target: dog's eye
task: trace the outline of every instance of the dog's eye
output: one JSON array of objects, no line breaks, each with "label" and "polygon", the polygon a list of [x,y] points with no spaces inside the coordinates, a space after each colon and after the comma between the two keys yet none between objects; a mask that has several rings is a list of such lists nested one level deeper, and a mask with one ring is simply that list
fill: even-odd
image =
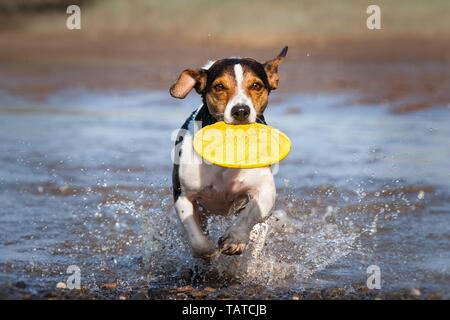
[{"label": "dog's eye", "polygon": [[252,90],[259,91],[262,89],[262,85],[258,82],[256,82],[252,84],[251,87]]},{"label": "dog's eye", "polygon": [[217,84],[213,86],[213,87],[215,91],[219,92],[225,89],[224,85],[220,83]]}]

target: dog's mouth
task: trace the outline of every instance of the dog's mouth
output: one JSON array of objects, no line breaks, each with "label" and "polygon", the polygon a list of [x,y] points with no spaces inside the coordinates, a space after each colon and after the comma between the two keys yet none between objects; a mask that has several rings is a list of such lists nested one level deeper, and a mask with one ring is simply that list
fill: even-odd
[{"label": "dog's mouth", "polygon": [[213,117],[218,121],[223,121],[227,124],[232,125],[238,125],[251,124],[257,122],[255,121],[251,121],[250,119],[246,119],[241,121],[233,118],[229,120],[225,118],[223,113],[219,114],[212,114]]},{"label": "dog's mouth", "polygon": [[252,124],[256,122],[256,121],[245,120],[241,121],[233,119],[231,122],[229,121],[224,120],[225,123],[232,125],[239,125]]},{"label": "dog's mouth", "polygon": [[211,113],[210,111],[211,116],[217,121],[223,121],[227,124],[232,125],[243,125],[256,123],[261,122],[259,123],[264,123],[263,116],[262,114],[256,115],[256,119],[252,119],[248,118],[243,120],[239,120],[234,118],[228,119],[224,115],[223,113]]},{"label": "dog's mouth", "polygon": [[252,119],[248,118],[240,121],[240,120],[233,118],[229,120],[225,119],[222,118],[225,123],[232,125],[242,125],[258,123],[265,123],[264,118],[262,114],[257,114],[259,115],[256,115],[255,119]]},{"label": "dog's mouth", "polygon": [[251,117],[241,120],[234,118],[233,117],[229,119],[226,117],[222,116],[220,121],[224,121],[226,123],[230,125],[242,125],[253,124],[259,122],[263,123],[264,122],[262,113],[261,115],[256,115],[256,117]]}]

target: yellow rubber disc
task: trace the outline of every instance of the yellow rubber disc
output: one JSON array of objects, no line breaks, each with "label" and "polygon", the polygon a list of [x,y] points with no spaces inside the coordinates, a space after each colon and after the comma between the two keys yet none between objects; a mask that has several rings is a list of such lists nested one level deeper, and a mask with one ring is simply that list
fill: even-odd
[{"label": "yellow rubber disc", "polygon": [[280,161],[286,157],[290,151],[291,145],[290,139],[282,132],[272,127],[258,123],[239,125],[229,125],[222,121],[205,127],[195,134],[193,141],[193,148],[202,158],[213,164],[225,167],[234,168],[250,168],[265,167]]}]

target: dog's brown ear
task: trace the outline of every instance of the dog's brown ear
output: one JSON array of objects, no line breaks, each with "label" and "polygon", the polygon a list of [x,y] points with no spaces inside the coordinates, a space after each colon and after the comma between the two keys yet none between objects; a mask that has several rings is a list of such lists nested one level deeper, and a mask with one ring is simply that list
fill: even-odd
[{"label": "dog's brown ear", "polygon": [[202,93],[206,85],[206,74],[205,70],[199,69],[201,70],[185,69],[180,75],[177,81],[172,85],[170,89],[170,93],[172,97],[182,99],[186,97],[194,87],[198,93]]},{"label": "dog's brown ear", "polygon": [[282,50],[275,58],[264,63],[264,68],[266,72],[271,89],[274,90],[278,87],[279,78],[278,71],[278,67],[281,62],[286,55],[288,50],[288,46],[285,46]]}]

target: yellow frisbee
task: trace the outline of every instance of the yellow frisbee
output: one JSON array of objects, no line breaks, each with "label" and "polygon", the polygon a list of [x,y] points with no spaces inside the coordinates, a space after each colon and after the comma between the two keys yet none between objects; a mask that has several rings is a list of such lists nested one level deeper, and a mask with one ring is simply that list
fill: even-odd
[{"label": "yellow frisbee", "polygon": [[280,161],[288,155],[291,147],[291,141],[284,133],[272,127],[259,123],[239,125],[229,125],[222,121],[205,127],[195,134],[193,141],[193,148],[202,158],[213,164],[225,167],[234,168],[250,168],[265,167]]}]

